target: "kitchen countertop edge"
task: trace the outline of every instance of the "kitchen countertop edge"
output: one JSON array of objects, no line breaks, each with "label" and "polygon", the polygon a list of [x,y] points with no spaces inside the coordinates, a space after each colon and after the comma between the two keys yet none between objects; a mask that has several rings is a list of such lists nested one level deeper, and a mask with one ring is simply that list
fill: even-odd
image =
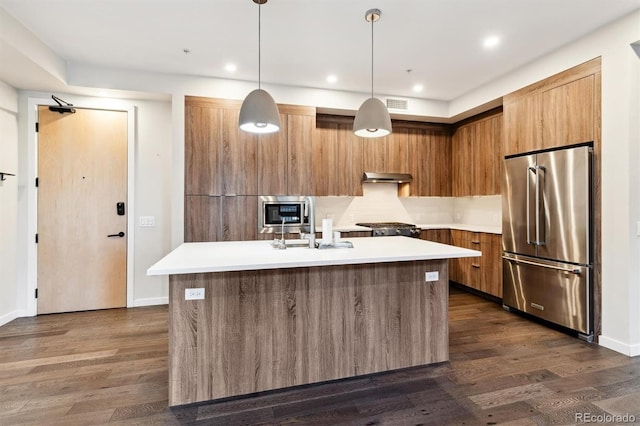
[{"label": "kitchen countertop edge", "polygon": [[163,275],[220,272],[263,270],[283,268],[313,267],[426,260],[440,260],[454,258],[482,256],[481,252],[423,240],[406,237],[394,236],[396,237],[373,238],[369,237],[349,238],[355,248],[339,249],[314,250],[307,248],[290,248],[286,250],[273,249],[267,240],[184,243],[171,252],[147,270],[148,276]]}]

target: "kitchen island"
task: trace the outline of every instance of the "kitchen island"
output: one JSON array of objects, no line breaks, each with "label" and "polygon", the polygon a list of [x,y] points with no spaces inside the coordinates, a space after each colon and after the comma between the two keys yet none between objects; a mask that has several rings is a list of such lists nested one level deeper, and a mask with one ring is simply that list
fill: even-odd
[{"label": "kitchen island", "polygon": [[[169,275],[169,406],[179,405],[440,362],[448,360],[448,258],[480,256],[480,252],[407,237],[385,237],[381,238],[352,238],[353,248],[319,250],[306,248],[273,249],[268,241],[239,241],[183,244],[150,268],[148,275]],[[201,289],[202,299],[185,300],[189,289]]]}]

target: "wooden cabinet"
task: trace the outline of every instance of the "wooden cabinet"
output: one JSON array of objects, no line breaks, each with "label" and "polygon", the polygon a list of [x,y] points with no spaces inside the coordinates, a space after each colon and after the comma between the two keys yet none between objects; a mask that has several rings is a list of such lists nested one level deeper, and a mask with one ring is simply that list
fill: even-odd
[{"label": "wooden cabinet", "polygon": [[451,183],[452,175],[450,166],[452,159],[452,147],[450,133],[444,129],[437,130],[421,129],[410,129],[407,134],[408,152],[408,166],[407,170],[414,177],[414,181],[408,186],[409,190],[409,196],[451,196]]},{"label": "wooden cabinet", "polygon": [[188,97],[185,107],[185,195],[221,195],[223,191],[223,180],[219,167],[222,161],[221,145],[218,141],[222,140],[222,126],[224,110],[222,107],[213,107],[206,104],[190,102]]},{"label": "wooden cabinet", "polygon": [[499,195],[501,190],[502,173],[501,169],[503,140],[502,135],[503,120],[501,112],[495,112],[488,116],[484,116],[461,125],[457,128],[452,137],[452,192],[453,196]]},{"label": "wooden cabinet", "polygon": [[451,234],[449,229],[427,229],[421,231],[420,238],[424,240],[432,241],[444,244],[451,244]]},{"label": "wooden cabinet", "polygon": [[288,117],[288,190],[287,188],[288,195],[307,195],[314,194],[313,168],[313,156],[311,155],[313,151],[313,134],[316,126],[315,113],[313,115],[291,114]]},{"label": "wooden cabinet", "polygon": [[594,115],[595,107],[594,103],[595,79],[594,74],[585,77],[554,88],[542,93],[542,148],[547,148],[570,145],[594,140]]},{"label": "wooden cabinet", "polygon": [[502,298],[502,284],[501,235],[482,233],[459,230],[451,230],[452,245],[483,252],[481,257],[453,259],[450,260],[450,280],[469,287],[475,290]]},{"label": "wooden cabinet", "polygon": [[541,147],[542,133],[542,97],[539,93],[517,99],[504,106],[504,124],[505,136],[503,148],[504,154],[508,155],[532,151]]},{"label": "wooden cabinet", "polygon": [[185,196],[185,242],[227,241],[244,240],[258,240],[257,223],[257,196]]},{"label": "wooden cabinet", "polygon": [[372,235],[371,231],[349,231],[347,232],[342,232],[341,235],[341,239],[342,239],[346,240],[350,238],[365,237],[371,237]]},{"label": "wooden cabinet", "polygon": [[503,152],[507,155],[592,141],[597,142],[599,137],[600,107],[599,103],[600,95],[599,90],[600,58],[592,60],[538,82],[505,96],[504,101],[505,138]]},{"label": "wooden cabinet", "polygon": [[288,115],[281,112],[280,115],[281,126],[280,131],[275,133],[258,135],[257,154],[257,182],[259,195],[287,195],[288,169]]},{"label": "wooden cabinet", "polygon": [[475,195],[473,188],[474,184],[475,162],[473,138],[474,129],[471,125],[459,127],[452,136],[452,196],[466,196]]},{"label": "wooden cabinet", "polygon": [[353,132],[353,127],[352,123],[339,123],[337,126],[337,142],[338,146],[336,160],[334,165],[336,173],[338,177],[337,184],[337,188],[334,194],[328,194],[326,195],[351,196],[363,196],[362,177],[364,172],[363,157],[363,138],[356,136]]},{"label": "wooden cabinet", "polygon": [[363,144],[363,155],[364,171],[369,172],[400,173],[408,173],[408,131],[405,129],[398,129],[394,128],[392,134],[381,138],[362,138]]}]

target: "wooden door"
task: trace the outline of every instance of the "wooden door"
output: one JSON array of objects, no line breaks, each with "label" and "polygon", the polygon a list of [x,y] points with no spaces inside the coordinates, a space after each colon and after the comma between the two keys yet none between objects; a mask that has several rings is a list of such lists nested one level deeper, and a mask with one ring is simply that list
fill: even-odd
[{"label": "wooden door", "polygon": [[[38,143],[38,310],[39,314],[122,307],[126,306],[126,264],[127,233],[126,205],[123,216],[117,213],[117,203],[127,201],[127,112],[102,110],[76,109],[76,114],[52,112],[45,105],[38,109],[39,128]],[[123,236],[107,237],[122,232]]]}]

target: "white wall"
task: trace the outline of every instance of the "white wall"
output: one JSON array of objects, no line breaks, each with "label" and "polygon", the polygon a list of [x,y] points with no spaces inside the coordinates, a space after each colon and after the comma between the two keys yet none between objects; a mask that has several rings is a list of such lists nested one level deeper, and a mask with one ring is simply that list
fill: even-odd
[{"label": "white wall", "polygon": [[[18,239],[17,229],[18,225],[18,177],[6,177],[5,181],[0,182],[0,326],[24,314],[18,308],[18,295],[17,288],[18,284],[16,267]],[[0,172],[18,174],[18,95],[14,88],[0,81]]]}]

